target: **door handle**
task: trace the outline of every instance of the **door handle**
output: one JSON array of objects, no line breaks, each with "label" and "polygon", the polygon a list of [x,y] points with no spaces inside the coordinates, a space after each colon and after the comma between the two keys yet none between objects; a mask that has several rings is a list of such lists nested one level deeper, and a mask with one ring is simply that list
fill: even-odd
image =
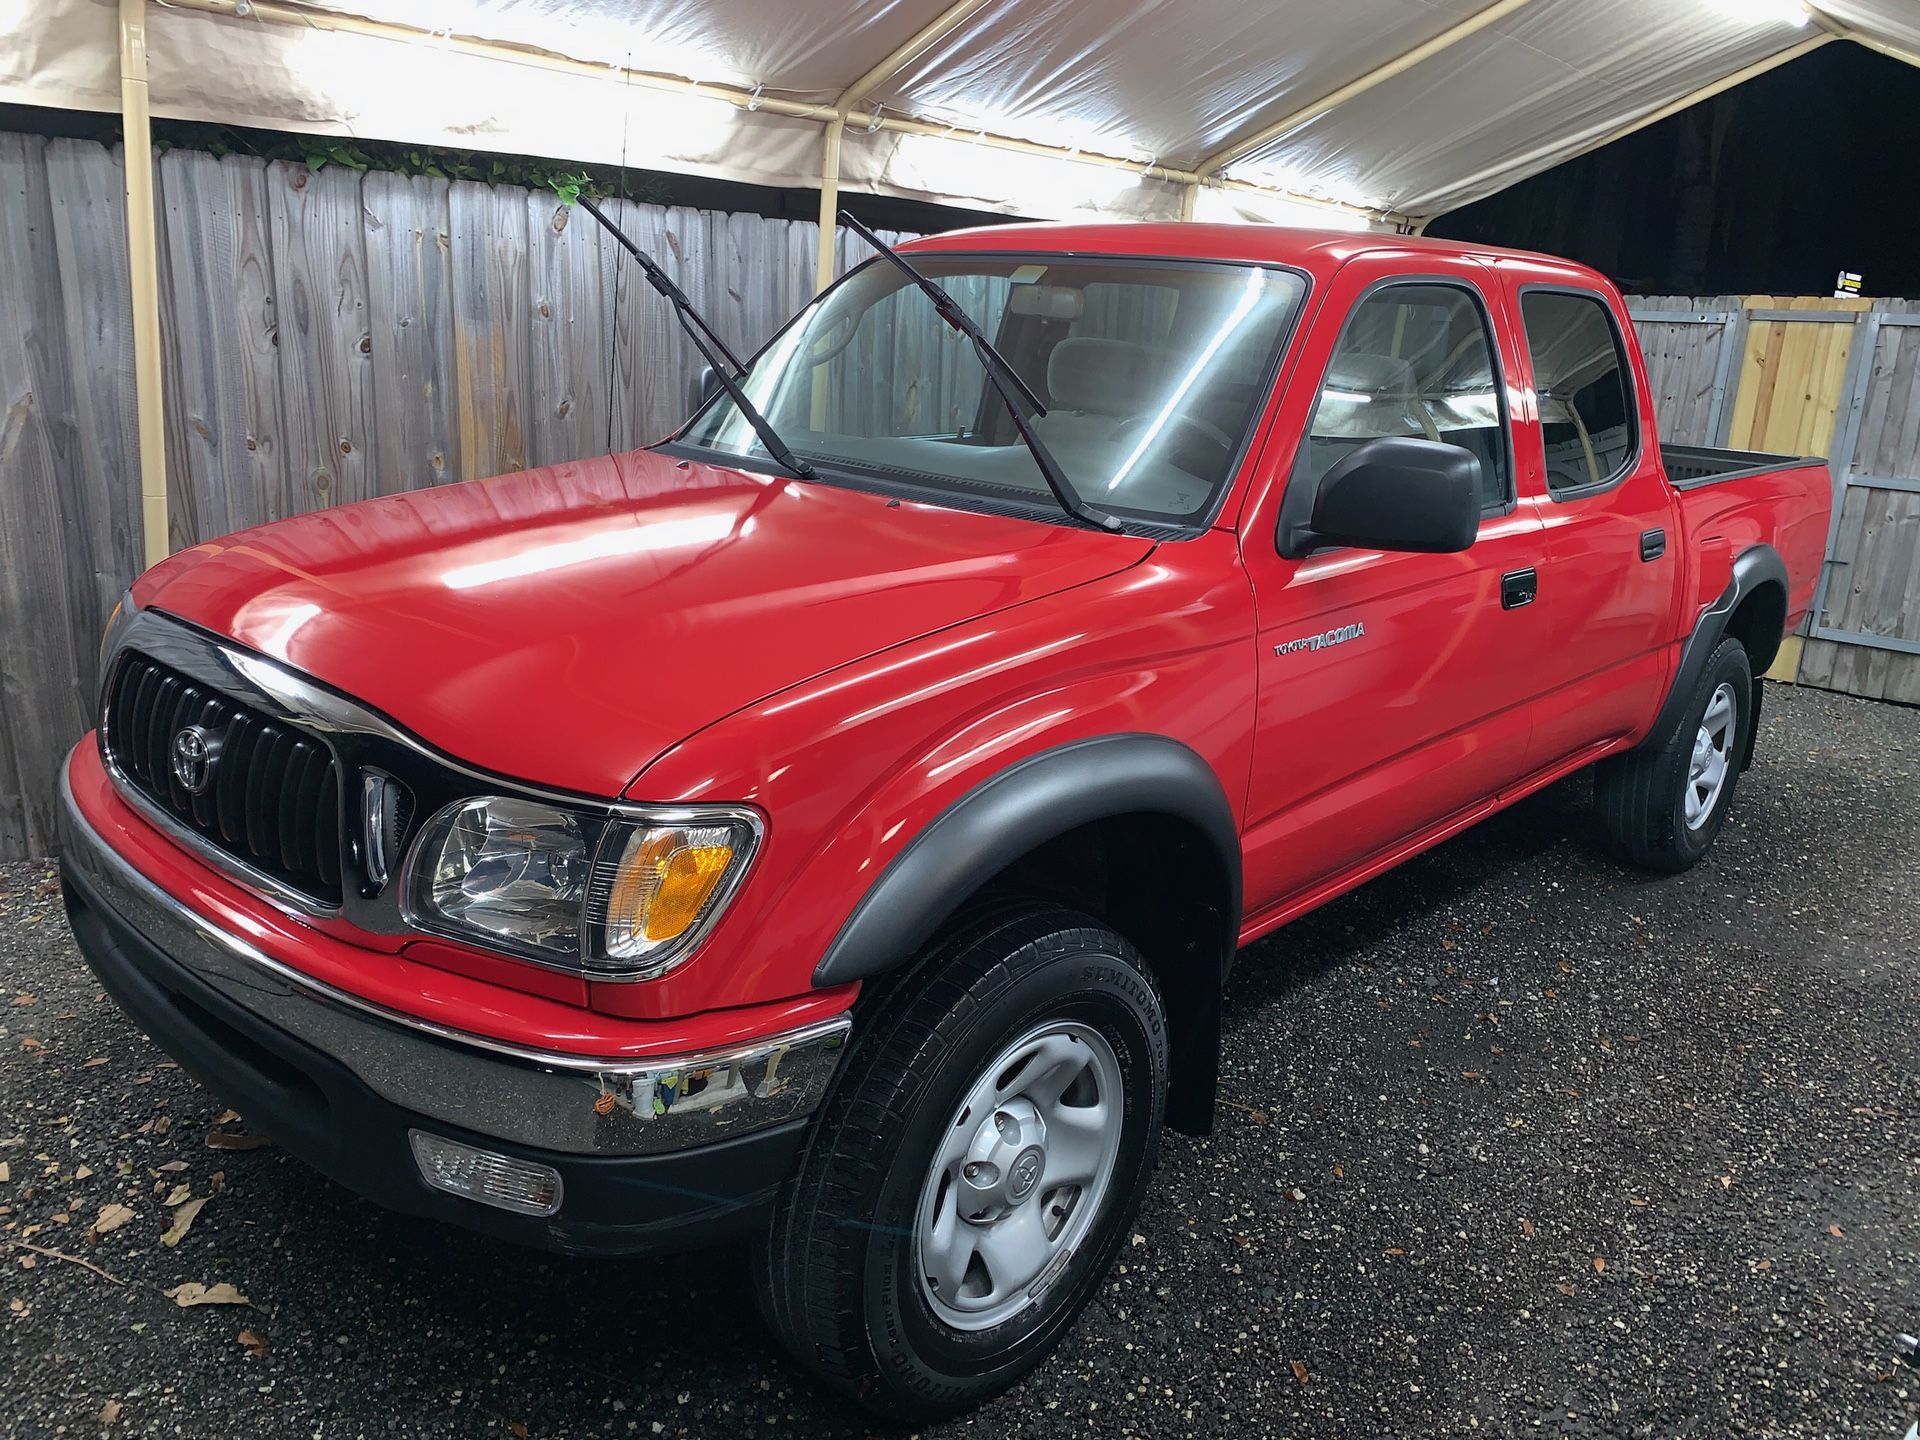
[{"label": "door handle", "polygon": [[1538,591],[1537,569],[1529,568],[1507,572],[1501,576],[1501,607],[1510,610],[1530,605],[1536,599]]},{"label": "door handle", "polygon": [[1664,554],[1666,547],[1666,534],[1663,528],[1656,528],[1642,532],[1640,539],[1640,557],[1643,562],[1651,562]]}]

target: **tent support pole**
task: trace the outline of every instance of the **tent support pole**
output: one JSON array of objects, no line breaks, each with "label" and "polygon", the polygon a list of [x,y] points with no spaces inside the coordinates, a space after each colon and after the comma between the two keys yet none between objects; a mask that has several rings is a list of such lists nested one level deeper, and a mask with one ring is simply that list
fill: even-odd
[{"label": "tent support pole", "polygon": [[840,169],[845,120],[837,117],[827,123],[824,133],[818,224],[816,279],[816,293],[825,290],[835,279],[836,241]]},{"label": "tent support pole", "polygon": [[120,0],[118,22],[122,109],[125,212],[134,345],[134,366],[144,559],[149,567],[170,554],[162,379],[160,317],[146,36],[146,0]]}]

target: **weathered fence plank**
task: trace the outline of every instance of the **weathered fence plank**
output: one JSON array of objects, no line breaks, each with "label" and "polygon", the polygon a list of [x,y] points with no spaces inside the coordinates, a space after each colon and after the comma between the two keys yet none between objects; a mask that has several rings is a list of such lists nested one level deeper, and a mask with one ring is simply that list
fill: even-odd
[{"label": "weathered fence plank", "polygon": [[170,425],[179,427],[191,514],[175,535],[189,544],[309,508],[288,484],[281,452],[280,385],[265,170],[260,162],[236,156],[220,160],[195,152],[171,151],[162,157],[160,171],[162,204],[169,236],[168,271],[174,317],[165,383]]},{"label": "weathered fence plank", "polygon": [[531,451],[526,407],[533,392],[527,356],[529,245],[524,190],[459,181],[449,191],[449,233],[462,238],[449,252],[453,291],[452,318],[455,407],[459,431],[460,478],[475,478],[528,468]]},{"label": "weathered fence plank", "polygon": [[607,321],[599,246],[601,232],[589,216],[546,191],[526,191],[522,203],[532,250],[529,274],[531,301],[527,321],[533,402],[530,408],[531,450],[534,465],[553,464],[606,449]]},{"label": "weathered fence plank", "polygon": [[303,508],[355,501],[373,493],[369,467],[373,449],[374,409],[367,263],[361,217],[359,176],[348,170],[311,170],[277,161],[268,167],[267,181],[282,390],[283,454],[290,492]]},{"label": "weathered fence plank", "polygon": [[84,727],[83,676],[92,673],[82,636],[98,615],[85,528],[89,510],[44,140],[0,133],[0,315],[7,319],[0,331],[0,855],[45,852],[54,844],[57,769],[66,748]]},{"label": "weathered fence plank", "polygon": [[421,488],[463,476],[457,439],[449,184],[444,180],[371,172],[363,178],[362,201],[371,298],[376,430],[372,489],[381,494]]}]

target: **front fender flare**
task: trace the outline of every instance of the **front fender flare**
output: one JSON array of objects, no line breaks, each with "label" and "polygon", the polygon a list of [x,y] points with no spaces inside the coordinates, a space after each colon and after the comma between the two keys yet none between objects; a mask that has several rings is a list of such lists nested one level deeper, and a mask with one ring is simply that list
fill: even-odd
[{"label": "front fender flare", "polygon": [[1189,747],[1164,735],[1121,733],[1075,741],[1029,756],[979,784],[944,810],[891,861],[849,916],[816,968],[812,982],[820,988],[882,974],[914,956],[972,893],[1019,855],[1091,821],[1129,813],[1162,813],[1190,822],[1210,840],[1227,877],[1229,901],[1218,942],[1222,981],[1236,947],[1241,904],[1241,846],[1233,811],[1212,767]]}]

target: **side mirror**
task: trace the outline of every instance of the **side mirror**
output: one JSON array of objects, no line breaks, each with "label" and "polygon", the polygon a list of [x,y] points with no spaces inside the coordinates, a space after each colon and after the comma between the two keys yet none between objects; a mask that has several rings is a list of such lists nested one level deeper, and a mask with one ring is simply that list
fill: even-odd
[{"label": "side mirror", "polygon": [[698,373],[688,383],[688,415],[696,414],[722,387],[712,367],[703,365]]},{"label": "side mirror", "polygon": [[1463,447],[1413,437],[1381,437],[1357,447],[1334,464],[1322,478],[1314,494],[1310,519],[1283,537],[1283,552],[1294,558],[1326,545],[1402,552],[1449,553],[1468,550],[1476,538],[1481,515],[1479,460]]}]

